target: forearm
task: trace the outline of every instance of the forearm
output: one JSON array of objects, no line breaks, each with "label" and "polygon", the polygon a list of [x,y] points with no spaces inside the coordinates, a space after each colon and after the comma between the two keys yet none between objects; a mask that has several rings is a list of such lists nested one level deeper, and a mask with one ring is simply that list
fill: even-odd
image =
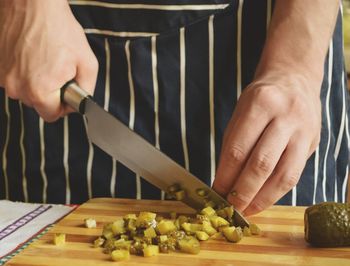
[{"label": "forearm", "polygon": [[314,0],[310,1],[300,0],[277,0],[273,14],[267,38],[261,59],[256,72],[256,79],[262,76],[273,69],[278,73],[282,69],[293,69],[295,73],[299,73],[320,83],[322,81],[324,61],[333,32],[339,8],[339,0]]}]

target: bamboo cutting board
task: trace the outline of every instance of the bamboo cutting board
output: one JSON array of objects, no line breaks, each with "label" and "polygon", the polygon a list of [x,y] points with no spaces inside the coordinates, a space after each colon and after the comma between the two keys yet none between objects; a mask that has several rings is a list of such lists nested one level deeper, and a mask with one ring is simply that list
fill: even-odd
[{"label": "bamboo cutting board", "polygon": [[[119,217],[129,213],[137,213],[141,211],[153,211],[164,215],[172,211],[188,214],[193,212],[180,202],[170,201],[115,199],[100,198],[91,200],[81,206],[58,223],[46,234],[8,262],[7,266],[30,265],[63,265],[67,266],[112,265],[231,265],[246,265],[315,265],[320,266],[324,265],[345,266],[350,266],[350,248],[312,248],[304,240],[303,216],[305,208],[299,207],[275,206],[259,214],[248,218],[252,222],[258,224],[262,230],[262,234],[258,236],[244,237],[242,241],[236,244],[227,242],[223,240],[209,240],[201,243],[201,252],[197,255],[193,255],[177,252],[146,258],[132,255],[128,261],[116,263],[110,260],[109,255],[104,254],[101,249],[92,248],[92,241],[101,234],[103,224],[114,220]],[[67,233],[67,243],[62,247],[53,246],[52,241],[54,233]],[[96,219],[98,223],[98,229],[89,229],[84,227],[84,219],[90,217]]]}]

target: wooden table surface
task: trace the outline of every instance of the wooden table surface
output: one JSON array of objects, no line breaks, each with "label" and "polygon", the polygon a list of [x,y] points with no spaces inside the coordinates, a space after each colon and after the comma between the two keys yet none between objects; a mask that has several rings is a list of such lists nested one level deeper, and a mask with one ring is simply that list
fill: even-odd
[{"label": "wooden table surface", "polygon": [[[201,252],[197,255],[193,255],[177,252],[146,258],[132,255],[128,261],[116,263],[110,260],[109,255],[103,253],[101,248],[92,248],[92,241],[101,234],[103,224],[113,221],[117,218],[129,213],[137,213],[141,211],[153,211],[161,214],[172,212],[191,214],[191,210],[180,202],[168,201],[113,199],[102,198],[90,200],[60,221],[46,234],[40,239],[35,241],[27,248],[8,262],[7,266],[30,265],[64,265],[68,266],[111,265],[237,265],[317,265],[350,266],[350,248],[312,248],[304,240],[304,230],[303,221],[304,207],[274,206],[257,215],[249,217],[250,221],[259,225],[262,230],[262,234],[258,236],[244,237],[242,241],[236,244],[227,242],[223,240],[209,240],[201,243]],[[59,247],[52,244],[53,233],[67,233],[67,242],[65,246]],[[98,229],[89,229],[84,227],[84,218],[94,217],[98,223]]]}]

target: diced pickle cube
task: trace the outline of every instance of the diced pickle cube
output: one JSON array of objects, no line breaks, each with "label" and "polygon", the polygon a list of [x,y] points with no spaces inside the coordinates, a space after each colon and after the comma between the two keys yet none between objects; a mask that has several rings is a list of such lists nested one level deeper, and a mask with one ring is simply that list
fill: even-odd
[{"label": "diced pickle cube", "polygon": [[84,220],[85,226],[88,228],[96,228],[96,220],[92,219],[93,218],[88,218]]},{"label": "diced pickle cube", "polygon": [[250,225],[249,227],[252,234],[253,235],[259,235],[261,232],[260,228],[255,224],[250,224]]},{"label": "diced pickle cube", "polygon": [[133,218],[125,220],[124,227],[125,225],[126,230],[131,231],[135,231],[136,229],[136,219],[131,219]]},{"label": "diced pickle cube", "polygon": [[208,234],[210,236],[215,235],[213,234],[217,233],[216,229],[213,227],[212,227],[211,223],[207,221],[203,221],[202,228],[202,230]]},{"label": "diced pickle cube", "polygon": [[178,220],[180,225],[185,222],[188,222],[189,219],[187,219],[189,218],[183,215],[181,215],[176,219]]},{"label": "diced pickle cube", "polygon": [[189,236],[186,237],[178,241],[179,249],[184,252],[187,253],[194,254],[198,254],[200,250],[200,245],[199,241],[196,238]]},{"label": "diced pickle cube", "polygon": [[252,235],[251,231],[249,227],[245,226],[243,229],[243,235],[246,236],[251,236]]},{"label": "diced pickle cube", "polygon": [[222,233],[223,232],[217,232],[211,236],[211,239],[220,240],[226,239],[225,238]]},{"label": "diced pickle cube", "polygon": [[117,261],[128,260],[130,258],[130,254],[128,250],[122,249],[119,249],[112,251],[111,256],[112,260]]},{"label": "diced pickle cube", "polygon": [[168,240],[168,236],[166,235],[160,235],[159,238],[159,242],[162,243],[166,242]]},{"label": "diced pickle cube", "polygon": [[177,229],[173,221],[167,220],[162,220],[162,221],[158,223],[157,228],[158,232],[162,235],[164,235],[176,230]]},{"label": "diced pickle cube", "polygon": [[210,216],[210,221],[213,227],[216,228],[220,227],[221,226],[229,225],[229,222],[223,218],[218,216],[212,216],[211,218]]},{"label": "diced pickle cube", "polygon": [[156,217],[156,213],[148,212],[140,212],[139,216],[137,217],[136,224],[135,222],[136,227],[147,227],[151,226]]},{"label": "diced pickle cube", "polygon": [[98,237],[98,238],[94,240],[94,247],[96,248],[100,247],[104,244],[105,240],[104,238],[100,237]]},{"label": "diced pickle cube", "polygon": [[222,230],[222,232],[227,240],[234,243],[238,242],[242,239],[243,235],[242,231],[240,227],[236,227],[232,226],[231,227],[227,227]]},{"label": "diced pickle cube", "polygon": [[205,241],[209,239],[209,236],[206,232],[202,231],[196,231],[196,233],[195,233],[198,240]]},{"label": "diced pickle cube", "polygon": [[137,217],[136,214],[128,214],[126,215],[122,218],[126,220],[131,219],[135,219],[136,221]]},{"label": "diced pickle cube", "polygon": [[211,207],[209,206],[201,210],[201,214],[205,215],[206,216],[211,216],[216,215],[216,211]]},{"label": "diced pickle cube", "polygon": [[229,207],[225,207],[223,210],[225,211],[227,219],[228,218],[232,218],[234,214],[234,210],[233,206],[227,206]]},{"label": "diced pickle cube", "polygon": [[177,217],[177,213],[175,212],[170,212],[170,219],[175,220]]},{"label": "diced pickle cube", "polygon": [[218,209],[217,211],[216,209],[216,214],[221,217],[223,218],[227,218],[227,214],[224,209]]},{"label": "diced pickle cube", "polygon": [[66,235],[63,233],[59,233],[54,235],[54,240],[53,238],[54,245],[59,246],[61,246],[65,244],[66,240]]},{"label": "diced pickle cube", "polygon": [[119,235],[125,233],[125,229],[124,225],[125,223],[123,219],[119,219],[115,221],[114,221],[111,228],[114,235]]},{"label": "diced pickle cube", "polygon": [[190,231],[192,232],[201,231],[203,226],[202,224],[191,223]]},{"label": "diced pickle cube", "polygon": [[221,226],[217,228],[217,231],[221,232],[226,228],[230,226],[228,225],[223,225],[225,226]]},{"label": "diced pickle cube", "polygon": [[156,237],[157,235],[153,227],[150,227],[146,229],[145,228],[144,233],[143,231],[145,237],[150,238]]},{"label": "diced pickle cube", "polygon": [[185,222],[181,224],[182,229],[186,231],[186,232],[190,232],[191,230],[191,224],[187,222]]},{"label": "diced pickle cube", "polygon": [[133,241],[127,241],[123,239],[119,239],[119,240],[114,241],[114,245],[115,249],[124,249],[129,251],[130,250],[131,242]]},{"label": "diced pickle cube", "polygon": [[114,236],[112,229],[112,223],[108,223],[110,224],[106,224],[103,228],[102,235],[107,239],[113,238]]},{"label": "diced pickle cube", "polygon": [[211,201],[207,201],[205,204],[206,207],[210,207],[215,208],[216,205],[215,202],[214,202],[210,200]]},{"label": "diced pickle cube", "polygon": [[159,247],[156,245],[149,245],[143,249],[143,253],[144,257],[149,257],[154,256],[159,254]]}]

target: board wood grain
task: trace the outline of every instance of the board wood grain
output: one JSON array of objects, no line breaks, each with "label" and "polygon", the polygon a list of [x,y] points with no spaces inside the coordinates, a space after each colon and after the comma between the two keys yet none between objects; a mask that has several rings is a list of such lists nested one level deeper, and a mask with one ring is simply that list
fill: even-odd
[{"label": "board wood grain", "polygon": [[[315,248],[308,245],[304,239],[304,227],[303,223],[304,207],[274,206],[248,219],[252,222],[257,223],[262,230],[262,234],[258,236],[244,237],[242,241],[236,244],[227,242],[223,239],[201,242],[201,252],[197,255],[193,255],[177,252],[146,258],[132,255],[129,261],[121,262],[111,262],[109,255],[103,253],[101,248],[93,248],[91,242],[100,235],[104,224],[129,213],[137,213],[141,211],[153,211],[165,216],[171,211],[188,214],[192,213],[192,210],[180,202],[166,201],[118,199],[96,198],[82,205],[55,225],[50,231],[8,262],[7,266],[30,265],[68,265],[80,266],[99,265],[201,265],[238,265],[315,265],[320,266],[324,265],[345,266],[350,266],[350,248]],[[61,247],[53,245],[52,241],[54,233],[67,233],[67,243]],[[95,229],[84,228],[84,219],[90,217],[96,219],[99,226]]]}]

